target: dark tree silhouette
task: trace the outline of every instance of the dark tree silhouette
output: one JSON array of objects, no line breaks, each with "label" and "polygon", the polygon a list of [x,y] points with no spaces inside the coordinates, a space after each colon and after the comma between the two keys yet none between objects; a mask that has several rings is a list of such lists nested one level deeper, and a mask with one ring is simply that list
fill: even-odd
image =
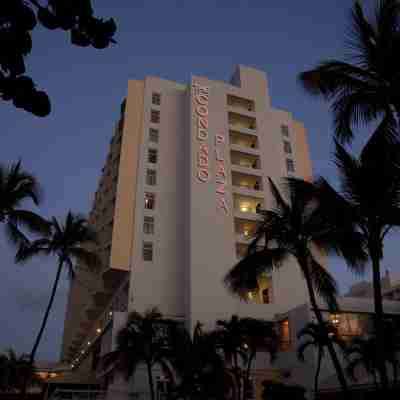
[{"label": "dark tree silhouette", "polygon": [[343,60],[327,60],[312,69],[304,72],[298,77],[308,93],[320,96],[331,102],[331,108],[334,116],[335,132],[336,138],[343,142],[350,142],[353,138],[352,126],[357,126],[375,121],[385,116],[400,117],[400,82],[399,78],[400,60],[398,56],[400,48],[400,37],[398,28],[400,23],[400,3],[396,0],[381,0],[376,2],[376,10],[371,19],[366,16],[359,1],[355,1],[352,11],[350,29],[347,37],[348,41],[348,57]]},{"label": "dark tree silhouette", "polygon": [[36,178],[31,174],[21,168],[21,161],[7,167],[0,164],[0,222],[4,227],[6,236],[12,244],[18,246],[23,243],[27,243],[28,239],[21,228],[33,233],[47,233],[49,230],[49,223],[37,214],[23,208],[24,203],[28,200],[32,201],[37,207],[41,200],[41,188]]},{"label": "dark tree silhouette", "polygon": [[70,40],[73,45],[84,47],[91,46],[98,49],[104,49],[114,42],[113,37],[116,31],[116,25],[113,19],[105,20],[94,17],[91,0],[42,0],[2,0],[0,7],[0,97],[5,101],[12,101],[15,107],[23,109],[39,117],[45,117],[51,112],[51,105],[47,93],[37,89],[32,79],[26,74],[25,57],[31,53],[32,47],[32,39],[31,32],[36,28],[38,23],[50,30],[61,29],[70,33]]},{"label": "dark tree silhouette", "polygon": [[339,335],[336,327],[329,322],[326,323],[325,329],[328,333],[327,337],[324,331],[320,329],[320,326],[315,323],[311,322],[298,332],[298,339],[306,338],[299,346],[297,350],[297,356],[300,361],[305,362],[305,351],[310,347],[316,348],[318,355],[314,383],[314,398],[317,399],[318,389],[318,383],[322,360],[325,355],[325,350],[328,345],[328,341],[332,342],[344,350],[346,346],[344,340]]},{"label": "dark tree silhouette", "polygon": [[140,364],[144,364],[147,371],[150,394],[151,400],[156,400],[155,384],[153,373],[153,367],[156,365],[160,366],[167,375],[171,376],[172,367],[170,363],[175,357],[170,340],[171,330],[177,323],[176,321],[164,318],[157,308],[153,308],[142,314],[134,311],[129,314],[128,319],[125,325],[119,332],[117,338],[117,349],[105,356],[102,363],[105,369],[113,364],[119,371],[123,372],[127,380],[134,374]]},{"label": "dark tree silhouette", "polygon": [[[62,270],[66,268],[70,277],[74,279],[77,263],[83,263],[90,271],[97,272],[100,268],[100,260],[96,253],[83,247],[92,244],[96,241],[96,236],[94,231],[89,227],[86,219],[79,215],[69,212],[66,217],[64,223],[60,224],[55,218],[51,219],[51,231],[40,238],[31,242],[22,244],[16,255],[16,263],[24,263],[33,258],[39,256],[56,256],[58,263],[56,277],[53,285],[49,301],[37,336],[33,347],[29,357],[29,361],[33,366],[36,353],[46,326],[50,311],[54,301]],[[25,398],[26,388],[26,381],[22,397]]]},{"label": "dark tree silhouette", "polygon": [[384,315],[381,282],[381,261],[383,257],[384,242],[388,233],[398,228],[400,224],[400,141],[392,137],[392,124],[387,122],[388,117],[383,120],[361,152],[359,157],[352,156],[343,146],[336,142],[335,161],[339,173],[340,185],[340,190],[336,191],[325,179],[321,178],[315,183],[319,193],[319,197],[324,209],[324,215],[334,223],[338,222],[338,217],[348,220],[354,227],[356,233],[360,236],[364,250],[370,258],[373,279],[374,311],[377,360],[383,389],[387,391],[388,383],[386,367],[383,356],[385,352],[384,323]]},{"label": "dark tree silhouette", "polygon": [[218,353],[216,335],[212,332],[204,332],[200,323],[196,323],[192,337],[184,328],[177,329],[171,337],[171,347],[173,350],[173,358],[171,359],[175,372],[178,377],[178,381],[170,394],[172,399],[223,399],[231,385],[228,384],[231,380],[228,372],[225,368],[223,356]]},{"label": "dark tree silhouette", "polygon": [[[286,258],[293,257],[297,262],[297,266],[304,277],[312,309],[322,330],[328,335],[325,329],[325,321],[317,300],[317,294],[323,299],[332,311],[338,308],[336,300],[337,291],[336,282],[332,276],[318,261],[318,257],[315,250],[319,248],[328,253],[333,253],[343,256],[350,267],[358,271],[365,262],[366,256],[362,248],[363,240],[348,221],[341,223],[340,215],[336,215],[336,222],[325,216],[325,210],[321,208],[317,198],[317,190],[313,184],[296,178],[287,178],[285,187],[287,194],[287,201],[270,178],[271,191],[275,205],[272,209],[261,210],[264,220],[260,223],[255,237],[249,246],[246,256],[235,265],[225,278],[225,283],[231,292],[246,300],[246,293],[258,288],[258,279],[263,273],[280,267]],[[327,349],[331,358],[343,391],[347,392],[347,383],[334,346],[328,341]]]}]

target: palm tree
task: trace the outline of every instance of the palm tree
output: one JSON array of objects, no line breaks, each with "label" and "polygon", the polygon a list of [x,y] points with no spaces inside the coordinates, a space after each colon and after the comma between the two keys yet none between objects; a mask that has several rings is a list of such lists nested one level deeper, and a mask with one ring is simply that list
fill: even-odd
[{"label": "palm tree", "polygon": [[6,236],[14,246],[29,241],[20,228],[26,228],[29,232],[36,233],[44,233],[48,232],[49,226],[48,222],[34,212],[21,208],[27,200],[31,200],[36,206],[40,204],[41,198],[41,188],[36,178],[31,174],[25,171],[21,167],[20,161],[8,167],[0,165],[0,223],[4,224]]},{"label": "palm tree", "polygon": [[10,348],[6,353],[0,354],[0,392],[18,392],[22,390],[25,378],[30,383],[36,384],[41,383],[40,378],[35,374],[34,367],[30,364],[28,355],[23,354],[19,356]]},{"label": "palm tree", "polygon": [[237,393],[237,398],[240,399],[242,391],[242,383],[243,375],[240,360],[241,359],[243,363],[247,363],[248,359],[247,354],[247,350],[245,347],[246,340],[244,328],[242,321],[237,315],[233,315],[230,320],[219,320],[216,322],[217,328],[215,332],[217,343],[217,347],[223,351],[226,363],[232,368],[233,375],[235,378],[235,382]]},{"label": "palm tree", "polygon": [[172,392],[172,398],[177,399],[222,399],[227,390],[227,373],[223,358],[217,349],[216,335],[212,332],[204,332],[199,321],[194,328],[193,337],[184,329],[180,329],[171,336],[172,341],[171,344],[174,356],[172,362],[175,371],[179,378],[179,382],[175,386]]},{"label": "palm tree", "polygon": [[[258,289],[258,279],[266,271],[270,271],[274,268],[279,268],[284,260],[293,257],[304,276],[311,306],[319,324],[326,335],[324,318],[317,302],[316,292],[325,301],[332,311],[338,308],[336,300],[337,288],[335,280],[329,273],[317,260],[314,249],[319,248],[328,253],[333,252],[343,256],[351,268],[358,270],[365,261],[365,254],[362,249],[359,235],[349,226],[326,219],[317,199],[314,184],[295,178],[288,178],[285,186],[290,202],[286,201],[270,178],[271,191],[276,204],[274,209],[262,210],[263,220],[259,226],[255,237],[249,246],[247,255],[232,268],[225,278],[225,283],[230,291],[246,300],[248,291]],[[336,371],[340,384],[345,392],[347,389],[347,383],[333,344],[328,342],[327,348]],[[261,239],[265,239],[263,246]]]},{"label": "palm tree", "polygon": [[147,370],[149,388],[152,400],[155,400],[155,394],[154,381],[152,369],[156,365],[160,366],[165,373],[172,379],[172,367],[171,362],[174,356],[170,342],[171,331],[178,322],[164,318],[157,308],[153,308],[142,314],[134,311],[130,313],[126,324],[119,332],[117,338],[117,349],[104,357],[103,364],[105,368],[112,365],[124,373],[127,380],[135,373],[139,365],[144,363]]},{"label": "palm tree", "polygon": [[[325,355],[325,348],[327,348],[329,342],[338,345],[343,351],[345,348],[345,343],[338,334],[336,327],[329,322],[326,322],[325,330],[321,330],[318,324],[311,322],[298,332],[298,339],[306,338],[306,340],[301,343],[297,350],[298,359],[303,362],[305,361],[305,352],[308,348],[312,347],[316,348],[318,353],[317,360],[317,364],[314,382],[314,397],[317,398],[318,388],[318,383],[322,360]],[[328,337],[326,336],[325,332],[328,332]]]},{"label": "palm tree", "polygon": [[385,345],[384,340],[384,316],[382,300],[381,277],[381,267],[380,263],[383,257],[384,240],[387,234],[396,227],[400,225],[400,140],[391,138],[385,133],[392,129],[386,117],[376,130],[357,158],[348,153],[343,146],[336,142],[335,161],[339,173],[340,183],[340,190],[336,191],[325,179],[321,178],[315,183],[319,193],[320,201],[326,205],[324,207],[326,218],[335,221],[339,214],[353,223],[356,233],[360,236],[364,249],[371,261],[373,282],[375,316],[375,331],[377,338],[377,345],[376,349],[382,386],[384,390],[388,388],[388,381],[386,367],[383,357]]},{"label": "palm tree", "polygon": [[94,272],[100,268],[100,260],[97,254],[84,247],[96,241],[96,236],[93,230],[89,227],[86,219],[79,215],[68,212],[63,224],[59,223],[55,217],[51,221],[51,231],[38,239],[28,243],[23,243],[17,253],[16,258],[16,263],[24,263],[34,257],[46,255],[47,256],[51,255],[57,257],[58,263],[56,277],[52,289],[50,297],[40,328],[30,355],[30,361],[33,366],[36,353],[42,337],[53,303],[63,268],[66,267],[70,278],[74,278],[77,266],[77,263],[82,263],[90,270]]},{"label": "palm tree", "polygon": [[353,138],[352,126],[371,122],[385,116],[392,116],[391,120],[398,119],[400,110],[400,81],[397,74],[400,69],[400,61],[397,55],[400,49],[400,42],[398,34],[398,27],[400,23],[400,5],[397,0],[382,0],[377,2],[376,11],[373,19],[369,20],[366,16],[359,1],[355,2],[352,10],[351,29],[348,36],[348,45],[349,55],[345,61],[337,60],[324,61],[314,68],[299,75],[300,80],[307,92],[313,95],[320,95],[331,102],[335,126],[335,136],[342,142],[350,142]]},{"label": "palm tree", "polygon": [[346,371],[352,380],[356,381],[355,371],[360,365],[364,368],[368,375],[372,376],[374,381],[375,386],[378,388],[378,382],[377,378],[378,364],[376,349],[376,336],[370,337],[356,337],[352,339],[346,351],[347,363]]},{"label": "palm tree", "polygon": [[239,319],[242,326],[245,341],[243,346],[247,352],[247,363],[244,375],[244,382],[243,399],[246,400],[247,396],[247,392],[246,388],[251,384],[251,370],[257,351],[268,352],[272,363],[275,359],[279,348],[279,338],[275,329],[274,323],[265,320],[247,317]]}]

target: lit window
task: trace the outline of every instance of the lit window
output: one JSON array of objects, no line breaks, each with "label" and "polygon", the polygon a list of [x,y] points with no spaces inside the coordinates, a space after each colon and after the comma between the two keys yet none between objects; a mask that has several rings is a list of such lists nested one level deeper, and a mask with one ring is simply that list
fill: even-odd
[{"label": "lit window", "polygon": [[155,149],[149,149],[148,152],[148,162],[151,163],[157,163],[158,157],[158,151]]},{"label": "lit window", "polygon": [[159,131],[157,129],[151,128],[150,127],[149,134],[149,140],[154,143],[158,143],[159,137]]},{"label": "lit window", "polygon": [[286,162],[287,172],[290,172],[291,173],[295,171],[294,161],[291,159],[286,159]]},{"label": "lit window", "polygon": [[152,186],[156,185],[156,170],[151,169],[147,169],[146,180],[146,184]]},{"label": "lit window", "polygon": [[149,216],[145,216],[144,219],[144,221],[143,230],[145,234],[154,234],[154,218]]},{"label": "lit window", "polygon": [[146,192],[145,195],[145,209],[153,210],[155,207],[155,194]]},{"label": "lit window", "polygon": [[151,122],[154,123],[159,123],[160,121],[160,112],[156,110],[151,110]]},{"label": "lit window", "polygon": [[287,125],[281,125],[281,134],[286,137],[289,137],[289,129]]},{"label": "lit window", "polygon": [[286,141],[283,142],[284,146],[284,149],[285,153],[290,154],[292,153],[292,148],[290,142]]},{"label": "lit window", "polygon": [[161,101],[161,95],[158,93],[153,93],[152,96],[152,104],[156,105],[160,105]]},{"label": "lit window", "polygon": [[144,242],[143,245],[143,260],[146,261],[152,261],[153,259],[153,243],[149,242]]}]

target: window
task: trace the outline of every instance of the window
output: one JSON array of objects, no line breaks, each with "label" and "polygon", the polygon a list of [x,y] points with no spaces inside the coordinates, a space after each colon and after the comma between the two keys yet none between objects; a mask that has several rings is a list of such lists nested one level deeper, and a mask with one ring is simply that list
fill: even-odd
[{"label": "window", "polygon": [[160,112],[156,110],[151,110],[151,122],[154,123],[159,123],[160,121]]},{"label": "window", "polygon": [[149,140],[154,143],[158,143],[159,137],[159,131],[156,129],[150,128],[149,133]]},{"label": "window", "polygon": [[158,157],[158,151],[155,149],[149,149],[148,152],[148,162],[153,164],[157,163]]},{"label": "window", "polygon": [[286,141],[283,142],[284,146],[284,149],[285,153],[290,154],[292,153],[292,148],[290,142]]},{"label": "window", "polygon": [[287,172],[290,172],[291,173],[295,171],[294,161],[291,159],[286,159],[286,162]]},{"label": "window", "polygon": [[146,180],[146,184],[152,186],[156,185],[156,170],[148,169],[147,168]]},{"label": "window", "polygon": [[161,94],[157,93],[153,93],[152,96],[152,104],[156,105],[160,105],[161,101]]},{"label": "window", "polygon": [[155,207],[155,194],[146,192],[145,195],[145,209],[153,210]]},{"label": "window", "polygon": [[143,245],[143,260],[146,261],[152,261],[153,259],[153,243],[151,242],[144,242]]},{"label": "window", "polygon": [[281,125],[281,132],[283,136],[288,137],[289,137],[289,129],[287,125]]},{"label": "window", "polygon": [[146,234],[154,234],[154,218],[149,216],[145,216],[144,219],[143,232]]},{"label": "window", "polygon": [[290,350],[291,345],[290,336],[290,332],[289,323],[288,319],[284,319],[283,321],[278,322],[280,349],[282,351],[286,351]]}]

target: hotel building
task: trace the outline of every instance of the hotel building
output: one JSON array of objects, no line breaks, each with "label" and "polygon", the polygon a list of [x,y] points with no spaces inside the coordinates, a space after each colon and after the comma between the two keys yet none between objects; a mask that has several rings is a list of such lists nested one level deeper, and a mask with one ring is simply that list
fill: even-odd
[{"label": "hotel building", "polygon": [[100,235],[95,249],[101,256],[103,264],[101,273],[97,278],[82,270],[71,285],[66,314],[61,358],[69,362],[77,372],[95,370],[100,357],[111,350],[116,334],[128,312],[134,310],[141,312],[157,306],[166,317],[182,320],[190,330],[198,320],[211,329],[217,319],[228,319],[233,314],[273,320],[308,301],[303,277],[290,259],[280,270],[264,276],[259,282],[260,290],[248,294],[250,302],[244,303],[230,295],[223,284],[224,275],[244,254],[260,217],[257,210],[272,206],[268,177],[277,182],[284,176],[292,175],[308,179],[312,175],[306,131],[302,123],[294,119],[290,112],[272,108],[266,75],[255,69],[238,66],[230,82],[214,81],[194,75],[186,85],[154,77],[129,81],[127,95],[122,105],[120,118],[115,127],[108,154],[94,199],[90,222]]}]

